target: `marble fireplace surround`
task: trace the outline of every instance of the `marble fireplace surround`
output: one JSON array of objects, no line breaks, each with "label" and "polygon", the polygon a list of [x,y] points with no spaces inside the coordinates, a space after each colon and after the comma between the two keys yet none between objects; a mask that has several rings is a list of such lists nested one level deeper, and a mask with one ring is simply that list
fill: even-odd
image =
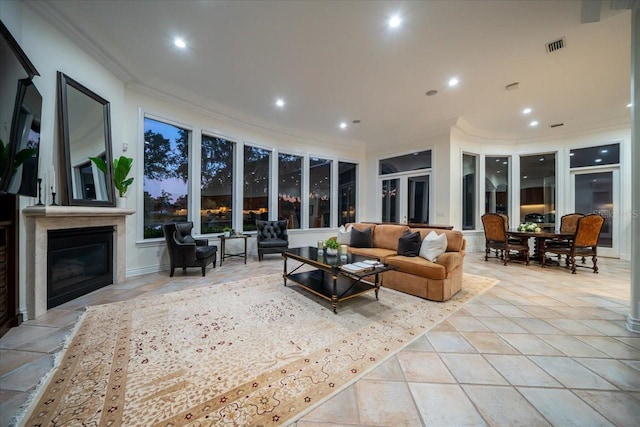
[{"label": "marble fireplace surround", "polygon": [[126,257],[125,248],[126,226],[125,222],[126,216],[134,214],[136,210],[130,209],[103,207],[47,206],[30,206],[22,210],[26,220],[26,258],[27,262],[26,275],[26,298],[27,318],[33,319],[43,315],[47,312],[47,268],[48,230],[73,229],[106,226],[114,226],[113,260],[114,281],[115,285],[125,280]]}]

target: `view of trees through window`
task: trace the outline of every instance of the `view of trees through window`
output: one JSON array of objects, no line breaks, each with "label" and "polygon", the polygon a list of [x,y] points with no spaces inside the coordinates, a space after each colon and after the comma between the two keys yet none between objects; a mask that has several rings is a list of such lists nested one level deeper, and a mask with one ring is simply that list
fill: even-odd
[{"label": "view of trees through window", "polygon": [[235,143],[225,139],[202,134],[201,151],[201,212],[200,217],[202,234],[223,232],[225,227],[233,228],[232,222],[233,202],[233,168]]},{"label": "view of trees through window", "polygon": [[144,201],[144,238],[163,237],[162,224],[168,222],[186,221],[188,204],[188,151],[190,132],[182,128],[145,117],[144,122],[144,177],[143,181]]},{"label": "view of trees through window", "polygon": [[326,159],[310,158],[309,189],[309,228],[315,228],[330,227],[330,215],[331,171],[332,161]]},{"label": "view of trees through window", "polygon": [[338,220],[340,225],[351,223],[356,221],[356,179],[357,165],[353,163],[343,162],[339,162],[338,169],[339,167],[339,180],[338,184],[339,188],[339,209],[340,215]]},{"label": "view of trees through window", "polygon": [[300,216],[302,189],[302,156],[291,155],[280,153],[278,156],[278,172],[279,176],[278,187],[278,219],[289,219],[288,228],[300,228]]},{"label": "view of trees through window", "polygon": [[259,219],[268,220],[269,194],[269,185],[270,163],[271,151],[266,149],[245,145],[244,148],[244,177],[243,190],[244,194],[243,203],[243,231],[249,231],[257,229],[255,221]]}]

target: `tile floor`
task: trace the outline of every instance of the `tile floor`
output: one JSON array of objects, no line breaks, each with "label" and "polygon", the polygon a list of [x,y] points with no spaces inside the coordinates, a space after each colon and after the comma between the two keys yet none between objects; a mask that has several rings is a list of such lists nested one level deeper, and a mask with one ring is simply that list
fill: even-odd
[{"label": "tile floor", "polygon": [[[640,335],[625,331],[624,322],[629,310],[629,262],[609,259],[600,259],[600,275],[581,269],[576,276],[563,269],[513,264],[505,267],[495,259],[485,262],[480,253],[469,253],[465,261],[465,272],[499,278],[500,283],[462,308],[436,327],[364,377],[297,421],[297,427],[328,426],[449,426],[472,425],[510,426],[517,425],[595,426],[604,425],[631,426],[640,424]],[[245,266],[240,259],[232,259],[201,278],[197,269],[191,269],[185,277],[180,271],[171,279],[166,272],[129,278],[124,284],[107,287],[53,309],[40,319],[27,321],[0,338],[0,426],[9,425],[13,415],[53,364],[54,357],[85,306],[123,300],[147,294],[162,293],[282,271],[282,263],[277,256],[268,256],[260,263],[253,259]]]}]

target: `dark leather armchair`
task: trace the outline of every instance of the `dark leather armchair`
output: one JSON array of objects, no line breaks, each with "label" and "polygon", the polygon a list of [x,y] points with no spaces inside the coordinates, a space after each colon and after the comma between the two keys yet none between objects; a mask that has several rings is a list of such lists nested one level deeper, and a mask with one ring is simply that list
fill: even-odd
[{"label": "dark leather armchair", "polygon": [[173,277],[175,268],[182,268],[185,272],[187,267],[200,267],[202,270],[202,276],[205,276],[206,267],[209,263],[213,262],[214,269],[216,265],[217,246],[213,245],[208,245],[208,240],[204,239],[194,239],[191,234],[193,226],[193,222],[186,222],[184,223],[168,223],[163,225],[163,230],[170,258],[170,277]]},{"label": "dark leather armchair", "polygon": [[270,221],[260,220],[256,220],[257,232],[257,245],[259,261],[262,261],[264,254],[283,253],[287,249],[289,244],[287,230],[288,224],[287,220]]},{"label": "dark leather armchair", "polygon": [[526,265],[529,265],[529,247],[527,243],[517,240],[509,239],[507,232],[507,225],[505,216],[500,214],[492,213],[488,213],[482,216],[482,221],[484,228],[486,244],[485,255],[485,261],[488,261],[488,257],[492,248],[502,254],[502,259],[505,266],[510,259],[510,253],[515,251],[524,256]]}]

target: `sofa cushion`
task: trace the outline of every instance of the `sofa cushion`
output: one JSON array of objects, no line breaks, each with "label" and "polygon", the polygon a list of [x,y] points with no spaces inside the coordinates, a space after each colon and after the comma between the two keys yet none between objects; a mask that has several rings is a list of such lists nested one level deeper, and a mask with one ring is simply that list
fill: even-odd
[{"label": "sofa cushion", "polygon": [[409,257],[413,257],[418,256],[421,246],[421,242],[420,233],[418,232],[411,233],[408,229],[398,240],[398,246],[397,251],[398,255],[401,255]]},{"label": "sofa cushion", "polygon": [[420,257],[407,257],[398,255],[396,256],[391,256],[386,258],[385,262],[390,265],[398,267],[399,271],[402,272],[432,279],[445,279],[447,276],[447,272],[444,266],[427,260]]},{"label": "sofa cushion", "polygon": [[373,233],[373,247],[389,249],[392,250],[397,251],[399,238],[410,228],[404,225],[386,224],[378,224]]},{"label": "sofa cushion", "polygon": [[382,248],[361,248],[349,247],[347,252],[354,254],[364,256],[368,258],[374,259],[378,259],[384,261],[388,257],[397,255],[396,251],[391,250]]},{"label": "sofa cushion", "polygon": [[433,262],[437,259],[437,257],[445,252],[447,247],[447,238],[446,234],[438,234],[434,231],[431,231],[424,239],[422,242],[419,254],[421,257]]},{"label": "sofa cushion", "polygon": [[351,231],[353,227],[352,225],[348,225],[345,229],[345,225],[341,225],[338,230],[337,238],[336,239],[339,244],[343,244],[350,245],[351,241]]},{"label": "sofa cushion", "polygon": [[417,228],[410,231],[420,231],[421,236],[423,240],[430,232],[434,231],[438,234],[445,234],[447,237],[447,252],[458,252],[464,249],[464,236],[461,231],[457,230],[430,229],[428,228],[420,229]]},{"label": "sofa cushion", "polygon": [[354,247],[365,248],[369,248],[373,247],[372,239],[371,228],[365,228],[364,230],[360,230],[354,227],[351,230],[351,237],[350,246]]}]

